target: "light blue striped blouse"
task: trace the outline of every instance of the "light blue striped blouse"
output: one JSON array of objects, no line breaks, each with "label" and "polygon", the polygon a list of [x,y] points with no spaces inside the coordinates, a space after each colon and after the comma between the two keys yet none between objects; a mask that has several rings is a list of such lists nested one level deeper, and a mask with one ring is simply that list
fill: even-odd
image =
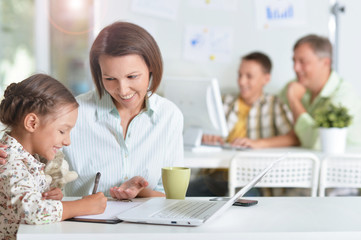
[{"label": "light blue striped blouse", "polygon": [[133,119],[128,126],[127,135],[124,140],[120,116],[111,98],[107,92],[100,100],[95,90],[77,97],[80,106],[78,119],[76,125],[71,133],[71,145],[62,149],[71,168],[79,174],[79,178],[75,181],[66,185],[65,196],[81,196],[91,194],[96,173],[101,172],[98,190],[109,196],[109,189],[114,186],[119,186],[125,181],[135,176],[143,176],[148,182],[151,189],[164,192],[161,180],[161,168],[165,166],[184,166],[182,133],[183,129],[183,116],[179,109],[170,101],[155,94],[146,99],[146,108]]}]

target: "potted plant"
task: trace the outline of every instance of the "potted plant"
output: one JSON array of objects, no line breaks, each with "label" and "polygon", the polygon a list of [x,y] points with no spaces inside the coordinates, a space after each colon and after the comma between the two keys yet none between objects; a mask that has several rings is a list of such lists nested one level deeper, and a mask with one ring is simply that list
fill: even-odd
[{"label": "potted plant", "polygon": [[347,131],[347,127],[352,123],[352,117],[349,113],[347,108],[341,105],[336,106],[336,105],[329,103],[323,107],[315,111],[314,120],[315,118],[316,125],[320,130],[321,145],[323,152],[328,153],[343,153],[345,149],[346,145]]}]

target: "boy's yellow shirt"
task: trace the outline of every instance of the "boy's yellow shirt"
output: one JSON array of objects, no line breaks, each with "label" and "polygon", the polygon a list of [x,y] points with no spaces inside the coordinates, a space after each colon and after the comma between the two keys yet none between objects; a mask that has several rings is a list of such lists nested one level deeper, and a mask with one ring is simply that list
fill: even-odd
[{"label": "boy's yellow shirt", "polygon": [[238,98],[238,120],[234,127],[230,132],[226,140],[227,142],[231,142],[235,140],[237,138],[242,138],[247,136],[247,120],[249,112],[251,108],[252,107],[248,105],[240,98]]}]

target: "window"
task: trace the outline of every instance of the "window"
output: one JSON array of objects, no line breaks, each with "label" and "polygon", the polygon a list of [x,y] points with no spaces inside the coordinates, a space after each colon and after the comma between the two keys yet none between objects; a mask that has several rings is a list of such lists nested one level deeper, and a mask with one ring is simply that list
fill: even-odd
[{"label": "window", "polygon": [[88,60],[89,50],[89,40],[92,33],[93,17],[93,0],[0,0],[0,43],[2,47],[0,49],[0,89],[2,93],[8,85],[13,82],[18,82],[37,72],[49,74],[63,83],[76,95],[88,91],[92,85]]},{"label": "window", "polygon": [[92,30],[93,8],[93,0],[50,0],[49,8],[50,43],[50,58],[51,62],[50,69],[52,76],[59,80],[72,90],[75,95],[88,91],[92,85],[89,66],[89,39]]},{"label": "window", "polygon": [[2,0],[0,3],[0,46],[2,46],[0,49],[0,89],[2,93],[6,86],[13,82],[18,82],[24,79],[30,75],[35,71],[34,48],[34,0],[18,0],[14,1],[8,0]]}]

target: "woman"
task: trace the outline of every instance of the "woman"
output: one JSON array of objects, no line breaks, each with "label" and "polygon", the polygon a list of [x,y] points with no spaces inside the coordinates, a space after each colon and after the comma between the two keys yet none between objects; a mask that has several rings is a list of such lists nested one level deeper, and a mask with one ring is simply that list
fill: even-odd
[{"label": "woman", "polygon": [[64,148],[64,153],[70,164],[71,168],[77,172],[80,177],[79,182],[66,185],[66,195],[85,195],[91,192],[96,172],[101,172],[102,176],[99,185],[99,190],[118,199],[125,199],[137,197],[164,196],[161,180],[161,168],[165,166],[183,165],[183,144],[182,140],[183,120],[182,114],[173,103],[159,96],[155,92],[161,81],[163,68],[160,50],[152,36],[144,29],[136,25],[126,22],[116,22],[104,28],[95,39],[90,51],[90,65],[93,79],[97,91],[91,91],[76,98],[80,104],[79,113],[79,119],[71,135],[72,146]]},{"label": "woman", "polygon": [[76,97],[80,106],[78,120],[71,134],[71,145],[62,149],[71,168],[79,174],[78,182],[68,184],[65,189],[65,196],[82,196],[90,194],[94,183],[94,178],[97,172],[102,172],[98,190],[117,199],[128,199],[138,197],[164,196],[161,178],[161,168],[165,166],[183,166],[183,141],[182,137],[183,123],[183,116],[177,107],[169,101],[159,96],[155,92],[160,84],[163,70],[162,60],[160,51],[153,37],[143,28],[128,22],[115,22],[102,30],[94,41],[90,53],[90,64],[93,80],[97,89]]}]

